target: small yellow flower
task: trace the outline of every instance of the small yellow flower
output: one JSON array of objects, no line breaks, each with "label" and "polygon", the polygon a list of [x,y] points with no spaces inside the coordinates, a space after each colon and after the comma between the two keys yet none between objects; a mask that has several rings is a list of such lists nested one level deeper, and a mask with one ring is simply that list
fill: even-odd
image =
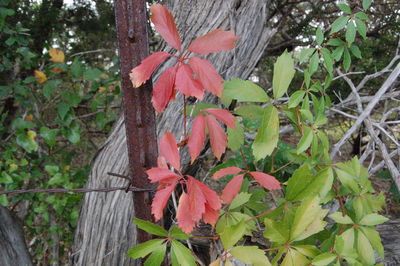
[{"label": "small yellow flower", "polygon": [[29,114],[25,116],[24,119],[24,120],[28,121],[32,121],[33,119],[33,115],[31,114]]},{"label": "small yellow flower", "polygon": [[33,140],[34,140],[37,135],[38,134],[34,131],[30,130],[27,132],[28,139]]},{"label": "small yellow flower", "polygon": [[105,91],[106,91],[106,87],[102,87],[104,86],[101,87],[100,86],[98,90],[100,94],[101,93]]}]

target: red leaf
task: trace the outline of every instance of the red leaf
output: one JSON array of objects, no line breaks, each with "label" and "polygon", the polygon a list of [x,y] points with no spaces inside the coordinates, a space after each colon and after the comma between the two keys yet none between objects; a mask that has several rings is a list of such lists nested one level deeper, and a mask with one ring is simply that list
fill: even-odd
[{"label": "red leaf", "polygon": [[170,68],[169,68],[163,72],[154,86],[153,91],[153,95],[152,100],[153,106],[158,113],[161,113],[166,107],[173,96],[175,92],[174,91],[174,87],[176,71],[176,67],[172,67]]},{"label": "red leaf", "polygon": [[223,85],[223,79],[218,73],[213,66],[208,60],[202,59],[198,57],[192,57],[188,59],[190,65],[203,87],[210,92],[220,97],[222,96],[222,92],[224,88]]},{"label": "red leaf", "polygon": [[180,158],[179,153],[175,139],[174,135],[170,132],[168,131],[161,137],[160,144],[160,154],[170,163],[172,167],[179,171],[180,169]]},{"label": "red leaf", "polygon": [[207,115],[205,119],[206,119],[207,127],[209,132],[210,138],[211,147],[212,151],[217,158],[220,159],[222,154],[224,153],[227,145],[227,138],[225,132],[214,117],[210,115]]},{"label": "red leaf", "polygon": [[212,208],[207,204],[205,206],[205,212],[203,216],[203,220],[204,222],[209,224],[213,226],[215,225],[218,220],[219,216],[219,210],[216,210]]},{"label": "red leaf", "polygon": [[164,39],[167,43],[177,50],[181,50],[181,42],[180,37],[175,24],[174,19],[172,15],[166,7],[160,4],[155,4],[150,7],[151,14],[150,18],[154,25],[156,30]]},{"label": "red leaf", "polygon": [[230,203],[239,192],[243,181],[244,174],[240,174],[242,175],[235,176],[225,187],[222,192],[221,198],[223,202],[227,204]]},{"label": "red leaf", "polygon": [[264,187],[269,190],[276,190],[281,189],[280,182],[274,177],[270,175],[264,173],[258,172],[250,172],[250,173],[258,183]]},{"label": "red leaf", "polygon": [[209,205],[209,207],[215,210],[220,210],[221,208],[221,203],[217,193],[213,190],[203,183],[199,181],[194,179],[195,181],[202,191],[203,195],[205,195],[206,199],[206,205]]},{"label": "red leaf", "polygon": [[228,175],[235,175],[241,171],[243,171],[243,170],[237,167],[225,167],[227,168],[223,168],[215,172],[213,176],[213,179],[217,180],[222,177]]},{"label": "red leaf", "polygon": [[236,129],[235,123],[236,121],[235,117],[228,111],[223,109],[207,108],[209,109],[204,109],[201,111],[206,111],[213,115],[214,116],[219,120],[231,128]]},{"label": "red leaf", "polygon": [[158,156],[157,160],[157,164],[158,168],[164,168],[168,169],[167,161],[166,161],[165,157],[161,156]]},{"label": "red leaf", "polygon": [[234,35],[233,31],[225,31],[221,29],[217,29],[213,31],[194,40],[189,46],[188,51],[195,53],[204,54],[208,54],[213,52],[217,52],[223,50],[232,50],[235,46],[235,42],[239,37]]},{"label": "red leaf", "polygon": [[194,78],[194,73],[193,71],[188,64],[182,63],[179,67],[176,74],[175,83],[175,87],[183,94],[187,96],[192,96],[197,98],[201,100],[203,98],[204,90],[204,89],[202,85],[199,81]]},{"label": "red leaf", "polygon": [[188,179],[187,186],[187,190],[189,199],[190,211],[192,218],[192,220],[196,222],[200,221],[201,218],[205,211],[205,206],[206,200],[201,189],[196,181],[193,177],[189,177]]},{"label": "red leaf", "polygon": [[173,172],[168,169],[164,168],[152,168],[146,171],[146,172],[152,184],[153,183],[158,182],[171,183],[171,181],[175,180],[180,177],[180,176]]},{"label": "red leaf", "polygon": [[192,164],[199,155],[203,148],[206,137],[205,120],[204,116],[200,113],[194,120],[192,126],[191,134],[190,134],[188,142],[188,146],[189,152],[191,156],[191,162]]},{"label": "red leaf", "polygon": [[164,52],[156,52],[149,56],[143,60],[142,60],[141,64],[132,69],[130,76],[131,81],[134,87],[136,88],[140,86],[149,79],[154,71],[164,60],[170,56],[171,56],[171,54]]},{"label": "red leaf", "polygon": [[195,221],[193,221],[191,212],[190,208],[190,204],[188,195],[184,192],[180,195],[179,203],[176,218],[177,218],[179,227],[181,228],[184,233],[190,234],[195,226]]},{"label": "red leaf", "polygon": [[154,216],[156,221],[160,220],[163,216],[163,211],[165,207],[168,202],[169,198],[174,190],[176,185],[176,183],[173,184],[162,189],[157,191],[153,199],[152,204],[152,213]]}]

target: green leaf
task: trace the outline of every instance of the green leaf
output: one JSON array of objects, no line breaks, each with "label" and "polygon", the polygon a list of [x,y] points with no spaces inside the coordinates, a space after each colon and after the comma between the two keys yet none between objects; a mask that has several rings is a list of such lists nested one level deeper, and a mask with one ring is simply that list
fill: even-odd
[{"label": "green leaf", "polygon": [[302,254],[296,250],[291,248],[289,248],[287,253],[280,266],[304,266],[309,265],[309,263],[310,261]]},{"label": "green leaf", "polygon": [[134,218],[134,221],[136,225],[138,228],[147,232],[150,234],[160,236],[167,236],[168,234],[168,233],[165,229],[158,225],[148,221],[142,220],[138,218]]},{"label": "green leaf", "polygon": [[369,226],[373,226],[384,223],[385,222],[389,220],[389,219],[381,215],[374,213],[364,216],[360,221],[359,224]]},{"label": "green leaf", "polygon": [[178,227],[174,225],[170,231],[170,236],[174,238],[182,240],[186,240],[190,238],[191,235],[185,233]]},{"label": "green leaf", "polygon": [[344,46],[345,44],[345,42],[340,39],[336,38],[333,38],[329,40],[327,44],[331,46],[338,46],[336,47]]},{"label": "green leaf", "polygon": [[58,185],[65,184],[66,179],[64,175],[63,177],[63,174],[59,173],[57,173],[51,177],[48,182],[48,185]]},{"label": "green leaf", "polygon": [[358,230],[357,239],[357,250],[360,258],[364,265],[372,265],[375,263],[375,259],[374,252],[369,240],[368,239],[362,232],[363,231]]},{"label": "green leaf", "polygon": [[84,78],[85,78],[91,81],[96,81],[94,80],[99,79],[102,74],[102,73],[99,69],[95,68],[93,68],[89,67],[84,73]]},{"label": "green leaf", "polygon": [[263,106],[250,104],[248,105],[243,105],[235,108],[234,113],[241,116],[241,117],[251,119],[260,119],[260,121],[263,117],[264,109],[261,107]]},{"label": "green leaf", "polygon": [[229,252],[232,256],[247,264],[250,264],[256,266],[267,266],[271,265],[264,251],[260,249],[256,246],[239,246],[232,248]]},{"label": "green leaf", "polygon": [[356,17],[362,20],[367,20],[369,19],[367,14],[363,12],[357,12],[355,15]]},{"label": "green leaf", "polygon": [[298,142],[296,153],[299,154],[303,152],[309,148],[313,139],[313,133],[312,129],[306,126],[303,127],[304,133],[304,134],[299,141],[299,144]]},{"label": "green leaf", "polygon": [[359,194],[360,190],[360,189],[358,186],[357,182],[353,177],[352,175],[341,169],[336,168],[335,170],[340,181],[343,185],[357,194]]},{"label": "green leaf", "polygon": [[324,39],[324,35],[321,29],[321,28],[318,27],[316,31],[316,41],[318,45],[321,45]]},{"label": "green leaf", "polygon": [[345,13],[351,15],[352,13],[351,9],[350,8],[347,4],[338,4],[339,9]]},{"label": "green leaf", "polygon": [[343,224],[354,224],[353,220],[347,215],[343,216],[341,212],[336,212],[330,215],[329,214],[329,218],[333,219],[336,223]]},{"label": "green leaf", "polygon": [[266,102],[269,98],[264,89],[250,81],[236,78],[224,83],[224,87],[223,96],[224,97],[237,100],[239,102]]},{"label": "green leaf", "polygon": [[30,132],[34,132],[32,131],[28,131],[28,133],[20,132],[22,133],[17,134],[16,143],[20,146],[25,150],[30,153],[30,152],[37,151],[39,147],[37,142],[36,142],[34,138],[31,137],[27,134]]},{"label": "green leaf", "polygon": [[290,177],[287,183],[286,194],[285,198],[290,201],[296,201],[304,199],[298,197],[302,192],[306,190],[313,177],[311,173],[311,170],[309,166],[305,164],[305,165],[300,166],[299,168],[295,170],[291,178]]},{"label": "green leaf", "polygon": [[80,132],[79,128],[73,127],[67,130],[67,135],[66,135],[69,141],[74,144],[78,143],[80,140]]},{"label": "green leaf", "polygon": [[225,230],[220,234],[220,238],[225,250],[229,249],[230,248],[238,242],[243,236],[245,232],[246,227],[244,221],[242,221],[236,224],[225,228]]},{"label": "green leaf", "polygon": [[366,10],[371,6],[372,0],[363,0],[362,2],[362,6],[364,10]]},{"label": "green leaf", "polygon": [[356,34],[356,28],[353,20],[350,20],[348,24],[347,25],[345,37],[348,44],[349,47],[353,42],[354,42]]},{"label": "green leaf", "polygon": [[127,256],[131,258],[137,259],[138,258],[142,258],[146,256],[150,253],[157,249],[163,244],[164,240],[165,239],[153,239],[138,245],[132,248],[127,252]]},{"label": "green leaf", "polygon": [[7,196],[5,194],[1,194],[3,195],[0,195],[0,205],[7,207],[9,203]]},{"label": "green leaf", "polygon": [[271,220],[272,219],[265,218],[264,221],[265,227],[264,236],[272,242],[279,244],[283,244],[287,242],[289,240],[289,236],[290,232],[289,233],[289,228],[286,227],[285,224],[280,222]]},{"label": "green leaf", "polygon": [[49,173],[50,175],[54,175],[58,173],[60,170],[60,168],[58,166],[54,165],[45,165],[45,171]]},{"label": "green leaf", "polygon": [[152,253],[146,260],[144,263],[144,266],[150,266],[157,265],[161,265],[161,264],[164,260],[166,252],[166,248],[167,246],[166,244],[162,244],[162,245],[155,249]]},{"label": "green leaf", "polygon": [[306,48],[302,49],[300,53],[299,62],[302,63],[306,62],[310,56],[314,53],[315,49],[316,48]]},{"label": "green leaf", "polygon": [[333,67],[334,61],[333,63],[332,57],[330,51],[326,48],[322,48],[321,50],[323,58],[324,58],[324,63],[325,67],[329,73],[332,73],[333,71]]},{"label": "green leaf", "polygon": [[353,228],[351,228],[347,230],[340,235],[337,235],[335,241],[335,247],[334,247],[336,252],[342,255],[346,253],[349,250],[353,248],[355,239],[355,233]]},{"label": "green leaf", "polygon": [[361,230],[363,232],[370,242],[372,246],[377,252],[381,258],[384,258],[384,250],[381,239],[379,234],[380,233],[375,230],[371,228],[360,226],[362,227],[359,227]]},{"label": "green leaf", "polygon": [[330,35],[339,31],[345,27],[349,18],[348,16],[343,16],[338,18],[332,23],[331,32],[330,30]]},{"label": "green leaf", "polygon": [[68,112],[69,112],[70,108],[70,106],[68,104],[64,103],[60,103],[57,105],[58,113],[61,119],[64,119]]},{"label": "green leaf", "polygon": [[273,94],[275,99],[279,99],[285,94],[294,76],[295,72],[294,65],[294,61],[291,54],[286,51],[279,57],[274,65],[272,88],[273,86]]},{"label": "green leaf", "polygon": [[355,22],[357,27],[357,30],[361,36],[365,39],[366,39],[367,32],[367,28],[364,22],[358,18],[355,18]]},{"label": "green leaf", "polygon": [[313,221],[317,216],[321,209],[320,205],[319,204],[319,197],[309,197],[301,203],[301,205],[297,208],[296,212],[291,229],[290,235],[290,239],[292,240],[296,240],[296,238],[300,236],[305,230]]},{"label": "green leaf", "polygon": [[236,196],[230,204],[229,206],[229,210],[235,209],[235,208],[239,207],[248,202],[252,194],[244,192],[241,192]]},{"label": "green leaf", "polygon": [[303,90],[299,90],[295,92],[290,96],[288,106],[289,108],[293,108],[297,106],[303,99],[305,94],[305,91]]},{"label": "green leaf", "polygon": [[279,121],[278,110],[271,104],[266,108],[265,108],[262,122],[254,141],[252,147],[254,156],[256,161],[264,158],[269,155],[271,155],[273,151],[277,146],[279,138]]},{"label": "green leaf", "polygon": [[47,98],[45,99],[50,100],[51,98],[52,93],[54,92],[61,83],[63,81],[59,80],[47,80],[44,85],[43,88],[43,95]]},{"label": "green leaf", "polygon": [[345,47],[343,61],[343,66],[346,71],[348,71],[350,67],[351,63],[351,59],[349,51],[347,47]]},{"label": "green leaf", "polygon": [[311,77],[316,71],[317,71],[319,63],[319,58],[318,53],[314,53],[310,60],[309,67],[308,71],[309,71]]},{"label": "green leaf", "polygon": [[12,125],[12,129],[23,132],[24,129],[30,129],[35,127],[35,123],[34,123],[30,121],[25,120],[22,118],[18,118],[14,120],[13,119]]},{"label": "green leaf", "polygon": [[336,258],[336,255],[331,253],[323,253],[317,256],[313,259],[311,264],[317,266],[323,266],[328,265],[333,262]]},{"label": "green leaf", "polygon": [[83,74],[84,69],[82,63],[81,65],[80,58],[78,57],[76,58],[75,58],[71,66],[71,72],[73,77],[76,78],[81,78]]},{"label": "green leaf", "polygon": [[56,145],[56,139],[58,132],[58,130],[56,129],[50,129],[46,127],[41,127],[40,130],[40,135],[48,146],[53,147]]},{"label": "green leaf", "polygon": [[228,126],[227,130],[228,138],[227,136],[228,143],[228,147],[233,151],[237,151],[244,143],[244,138],[245,138],[244,134],[244,130],[242,126],[239,121],[236,120],[235,127],[236,125],[236,129],[230,128]]},{"label": "green leaf", "polygon": [[12,178],[7,172],[3,171],[4,172],[1,172],[0,180],[0,184],[9,184],[13,183],[13,179]]},{"label": "green leaf", "polygon": [[350,48],[350,50],[354,56],[361,59],[362,58],[360,49],[359,48],[359,47],[353,44]]},{"label": "green leaf", "polygon": [[177,265],[188,266],[196,266],[196,263],[194,258],[190,250],[182,244],[179,242],[175,240],[172,240],[171,243],[171,254],[172,252],[177,260],[177,262],[176,260]]}]

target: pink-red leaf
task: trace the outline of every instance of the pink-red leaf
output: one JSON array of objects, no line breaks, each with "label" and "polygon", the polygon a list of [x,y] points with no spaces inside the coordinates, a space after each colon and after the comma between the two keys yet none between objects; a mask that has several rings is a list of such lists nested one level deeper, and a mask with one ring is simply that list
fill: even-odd
[{"label": "pink-red leaf", "polygon": [[219,120],[231,128],[236,129],[235,123],[236,121],[235,117],[228,111],[223,109],[209,108],[208,109],[204,109],[201,111],[206,111],[213,115],[214,116]]},{"label": "pink-red leaf", "polygon": [[170,132],[168,131],[161,137],[160,144],[160,152],[161,156],[165,157],[172,167],[179,171],[180,169],[180,158],[179,153],[175,139],[174,135]]},{"label": "pink-red leaf", "polygon": [[218,220],[219,216],[219,210],[216,210],[212,208],[207,204],[205,206],[205,212],[203,216],[203,220],[204,222],[209,224],[213,226],[215,225]]},{"label": "pink-red leaf", "polygon": [[192,217],[192,221],[199,222],[203,215],[205,211],[205,206],[206,200],[201,189],[196,181],[193,177],[189,177],[188,179],[187,186],[187,190],[189,199],[190,211]]},{"label": "pink-red leaf", "polygon": [[215,118],[211,115],[207,115],[205,119],[206,119],[206,122],[209,133],[211,146],[212,151],[217,158],[220,159],[222,154],[224,153],[227,145],[227,139],[226,135],[224,131]]},{"label": "pink-red leaf", "polygon": [[203,183],[197,180],[195,180],[195,181],[202,191],[203,195],[205,195],[206,201],[206,205],[209,205],[209,207],[215,210],[220,210],[221,208],[221,203],[217,193],[213,190]]},{"label": "pink-red leaf", "polygon": [[223,85],[223,79],[218,73],[213,66],[208,60],[202,59],[198,57],[189,57],[189,63],[195,74],[196,74],[197,78],[205,89],[210,92],[220,97],[222,96],[222,92],[224,88]]},{"label": "pink-red leaf", "polygon": [[265,173],[259,172],[257,172],[253,171],[255,172],[250,172],[250,173],[258,183],[264,187],[269,190],[276,190],[281,189],[280,182],[274,177]]},{"label": "pink-red leaf", "polygon": [[192,164],[199,155],[203,148],[206,137],[205,119],[203,115],[199,114],[194,120],[192,126],[191,134],[190,134],[188,142],[188,146],[189,152],[191,156],[191,162]]},{"label": "pink-red leaf", "polygon": [[168,169],[167,161],[166,161],[165,157],[161,156],[158,156],[157,161],[157,167],[160,168],[164,168]]},{"label": "pink-red leaf", "polygon": [[156,52],[144,59],[141,63],[141,64],[132,69],[130,76],[131,81],[134,87],[136,88],[140,86],[149,79],[154,71],[164,60],[170,56],[171,56],[171,54],[164,52]]},{"label": "pink-red leaf", "polygon": [[160,182],[164,182],[171,183],[171,180],[175,180],[179,178],[179,177],[180,176],[173,172],[168,169],[164,168],[160,168],[156,167],[157,168],[152,168],[146,171],[146,173],[148,176],[151,182],[151,183]]},{"label": "pink-red leaf", "polygon": [[233,167],[229,167],[223,168],[215,172],[213,176],[213,179],[217,180],[222,177],[228,175],[235,175],[241,171],[243,170],[237,167],[231,166]]},{"label": "pink-red leaf", "polygon": [[223,50],[230,50],[235,47],[235,43],[238,38],[239,37],[234,35],[233,31],[225,31],[221,29],[217,29],[213,31],[194,40],[189,46],[188,51],[201,54],[208,54],[213,52],[217,52]]},{"label": "pink-red leaf", "polygon": [[190,208],[190,204],[188,195],[184,192],[180,195],[179,203],[176,218],[177,218],[179,227],[181,228],[184,233],[190,234],[195,226],[195,221],[193,221],[191,212]]},{"label": "pink-red leaf", "polygon": [[158,113],[161,113],[166,107],[173,96],[175,92],[174,89],[175,78],[176,72],[176,67],[171,67],[164,71],[154,86],[152,100],[153,106]]},{"label": "pink-red leaf", "polygon": [[178,68],[176,75],[175,82],[175,87],[183,94],[187,96],[192,96],[197,98],[201,100],[203,98],[204,90],[203,86],[202,85],[198,80],[194,78],[194,73],[193,71],[188,64],[182,63]]},{"label": "pink-red leaf", "polygon": [[242,175],[235,176],[225,187],[222,192],[221,198],[224,203],[229,204],[239,192],[243,181],[244,174],[240,174]]},{"label": "pink-red leaf", "polygon": [[167,43],[177,50],[181,50],[181,42],[180,37],[175,24],[174,19],[172,15],[166,7],[160,4],[155,4],[150,7],[151,14],[150,18],[154,25],[156,30],[164,39]]},{"label": "pink-red leaf", "polygon": [[169,198],[174,190],[176,185],[176,183],[173,184],[168,186],[162,189],[157,191],[153,199],[152,204],[152,213],[154,216],[156,221],[160,220],[163,216],[163,211],[165,207],[168,202]]}]

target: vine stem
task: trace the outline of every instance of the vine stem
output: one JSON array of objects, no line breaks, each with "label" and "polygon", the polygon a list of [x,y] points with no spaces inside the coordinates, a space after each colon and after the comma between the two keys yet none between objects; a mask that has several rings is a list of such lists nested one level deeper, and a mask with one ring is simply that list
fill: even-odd
[{"label": "vine stem", "polygon": [[248,172],[249,171],[250,171],[246,160],[245,157],[244,153],[242,148],[240,148],[241,156],[244,164]]},{"label": "vine stem", "polygon": [[249,219],[244,221],[246,223],[256,219],[270,213],[271,212],[275,210],[275,208],[273,208],[268,210],[267,210],[263,212],[262,213],[255,216]]}]

